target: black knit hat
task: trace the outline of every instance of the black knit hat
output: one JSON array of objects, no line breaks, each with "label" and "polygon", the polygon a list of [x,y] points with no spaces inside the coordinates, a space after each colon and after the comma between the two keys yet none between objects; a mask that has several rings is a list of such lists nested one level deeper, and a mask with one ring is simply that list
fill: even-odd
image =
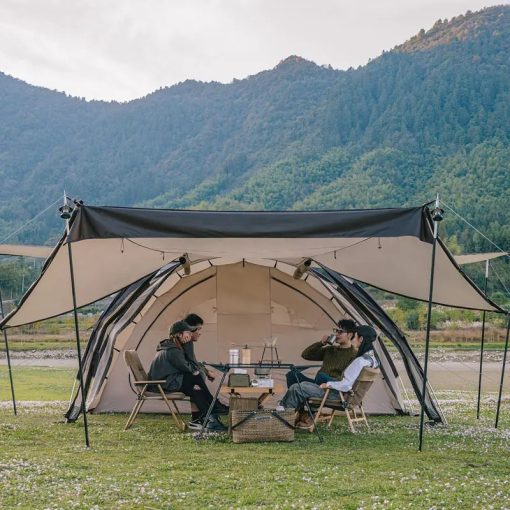
[{"label": "black knit hat", "polygon": [[170,328],[169,333],[170,335],[174,335],[178,333],[186,332],[187,331],[192,332],[196,331],[197,327],[193,326],[191,326],[186,322],[181,320],[174,323]]}]

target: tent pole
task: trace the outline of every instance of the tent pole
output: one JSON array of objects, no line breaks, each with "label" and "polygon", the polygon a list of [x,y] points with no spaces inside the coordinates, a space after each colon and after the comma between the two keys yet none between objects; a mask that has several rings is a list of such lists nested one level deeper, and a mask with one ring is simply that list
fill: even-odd
[{"label": "tent pole", "polygon": [[425,404],[427,385],[427,379],[428,363],[430,336],[431,322],[432,304],[434,283],[435,263],[435,258],[438,233],[438,224],[443,218],[443,211],[439,205],[439,195],[436,196],[435,208],[432,214],[432,218],[434,222],[432,253],[430,280],[428,307],[426,333],[425,346],[425,355],[424,364],[423,383],[421,397],[420,424],[419,433],[419,451],[422,451],[423,443]]},{"label": "tent pole", "polygon": [[[85,399],[85,394],[83,380],[82,359],[80,342],[78,316],[77,313],[77,304],[73,262],[71,242],[67,239],[68,256],[69,264],[71,286],[73,303],[73,310],[78,360],[78,377],[80,385],[81,399],[81,410],[84,420],[84,430],[86,447],[90,447]],[[64,190],[63,204],[59,209],[61,218],[66,220],[66,229],[67,235],[69,238],[70,228],[70,220],[73,209],[69,204],[70,200]]]},{"label": "tent pole", "polygon": [[[17,409],[15,396],[13,379],[11,366],[10,353],[7,334],[6,329],[3,329],[3,333],[5,345],[8,368],[10,383],[12,400],[13,408],[14,415],[17,415]],[[3,320],[4,316],[3,297],[0,288],[0,309],[1,317]]]},{"label": "tent pole", "polygon": [[73,305],[73,311],[75,327],[75,333],[77,349],[79,370],[78,373],[78,377],[80,385],[81,399],[81,410],[84,420],[85,441],[87,447],[90,447],[85,399],[85,395],[83,383],[82,358],[81,351],[77,310],[76,290],[75,285],[74,272],[71,243],[67,242],[68,249],[69,263],[71,282]]},{"label": "tent pole", "polygon": [[[486,311],[484,310],[482,314],[482,325],[481,342],[480,351],[479,374],[477,404],[476,418],[479,419],[480,417],[480,401],[481,397],[482,375],[483,365],[484,343],[485,339],[486,319]],[[485,297],[487,294],[488,283],[489,267],[489,260],[486,260],[484,291]]]},{"label": "tent pole", "polygon": [[502,395],[504,379],[506,362],[508,349],[510,328],[510,315],[509,313],[508,318],[505,345],[503,359],[502,369],[500,383],[498,399],[497,406],[496,418],[495,423],[495,428],[498,428],[500,410]]}]

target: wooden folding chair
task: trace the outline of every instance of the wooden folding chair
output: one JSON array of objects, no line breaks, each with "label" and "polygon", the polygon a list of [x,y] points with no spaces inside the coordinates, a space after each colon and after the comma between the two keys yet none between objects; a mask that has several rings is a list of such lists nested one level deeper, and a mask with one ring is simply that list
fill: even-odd
[{"label": "wooden folding chair", "polygon": [[[180,392],[165,393],[161,385],[165,383],[165,380],[156,380],[150,381],[142,365],[137,352],[133,350],[124,351],[124,359],[132,375],[134,388],[137,395],[137,399],[127,422],[124,430],[129,429],[134,422],[145,401],[152,400],[161,400],[165,402],[178,428],[182,431],[186,430],[186,425],[182,418],[175,401],[189,401],[189,397]],[[157,387],[158,392],[148,391],[149,385]]]},{"label": "wooden folding chair", "polygon": [[[329,398],[331,389],[327,389],[322,399],[316,398],[310,398],[309,403],[313,406],[319,406],[314,416],[314,426],[321,421],[327,421],[330,428],[335,416],[346,415],[351,432],[356,433],[355,424],[360,423],[364,423],[369,431],[370,430],[366,416],[362,404],[363,399],[377,377],[380,369],[364,368],[350,391],[346,393],[340,393],[340,400]],[[331,409],[330,413],[324,413],[324,408]]]}]

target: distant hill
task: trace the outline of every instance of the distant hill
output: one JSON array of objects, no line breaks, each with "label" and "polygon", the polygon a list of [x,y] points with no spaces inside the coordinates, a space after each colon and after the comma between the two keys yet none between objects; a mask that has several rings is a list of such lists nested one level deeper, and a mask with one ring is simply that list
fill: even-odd
[{"label": "distant hill", "polygon": [[[417,205],[434,198],[436,192],[500,244],[510,249],[510,6],[499,6],[441,21],[362,67],[341,72],[291,55],[273,69],[227,84],[187,81],[128,103],[89,102],[27,84],[0,73],[0,236],[6,235],[66,191],[90,204],[134,205],[191,208],[254,209],[306,209]],[[451,215],[443,233],[467,250],[490,248]],[[43,224],[36,222],[17,237],[23,242],[45,242],[61,227],[56,219],[47,219]]]}]

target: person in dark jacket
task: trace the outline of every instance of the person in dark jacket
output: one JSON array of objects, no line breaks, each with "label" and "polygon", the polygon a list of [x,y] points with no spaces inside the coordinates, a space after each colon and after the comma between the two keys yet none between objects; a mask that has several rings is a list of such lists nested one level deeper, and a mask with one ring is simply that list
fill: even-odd
[{"label": "person in dark jacket", "polygon": [[[164,392],[181,392],[189,396],[192,403],[196,405],[199,411],[192,411],[192,421],[187,425],[191,430],[198,430],[202,428],[203,421],[213,399],[201,373],[199,365],[187,355],[185,345],[191,341],[191,333],[196,330],[196,326],[191,326],[184,321],[177,321],[170,327],[169,338],[160,342],[157,349],[157,354],[149,369],[149,380],[166,380],[163,386]],[[225,431],[226,427],[219,421],[216,415],[212,414],[207,425],[207,430]]]},{"label": "person in dark jacket", "polygon": [[311,382],[319,385],[329,381],[340,380],[345,369],[356,356],[357,350],[351,344],[355,334],[356,328],[356,323],[348,319],[343,319],[338,322],[338,327],[333,330],[336,337],[333,344],[328,344],[328,335],[323,336],[321,340],[312,344],[305,349],[301,355],[305,360],[314,361],[322,361],[323,365],[317,373],[314,379],[310,378],[299,372],[288,372],[286,375],[288,389],[296,382],[296,374],[300,382]]}]

